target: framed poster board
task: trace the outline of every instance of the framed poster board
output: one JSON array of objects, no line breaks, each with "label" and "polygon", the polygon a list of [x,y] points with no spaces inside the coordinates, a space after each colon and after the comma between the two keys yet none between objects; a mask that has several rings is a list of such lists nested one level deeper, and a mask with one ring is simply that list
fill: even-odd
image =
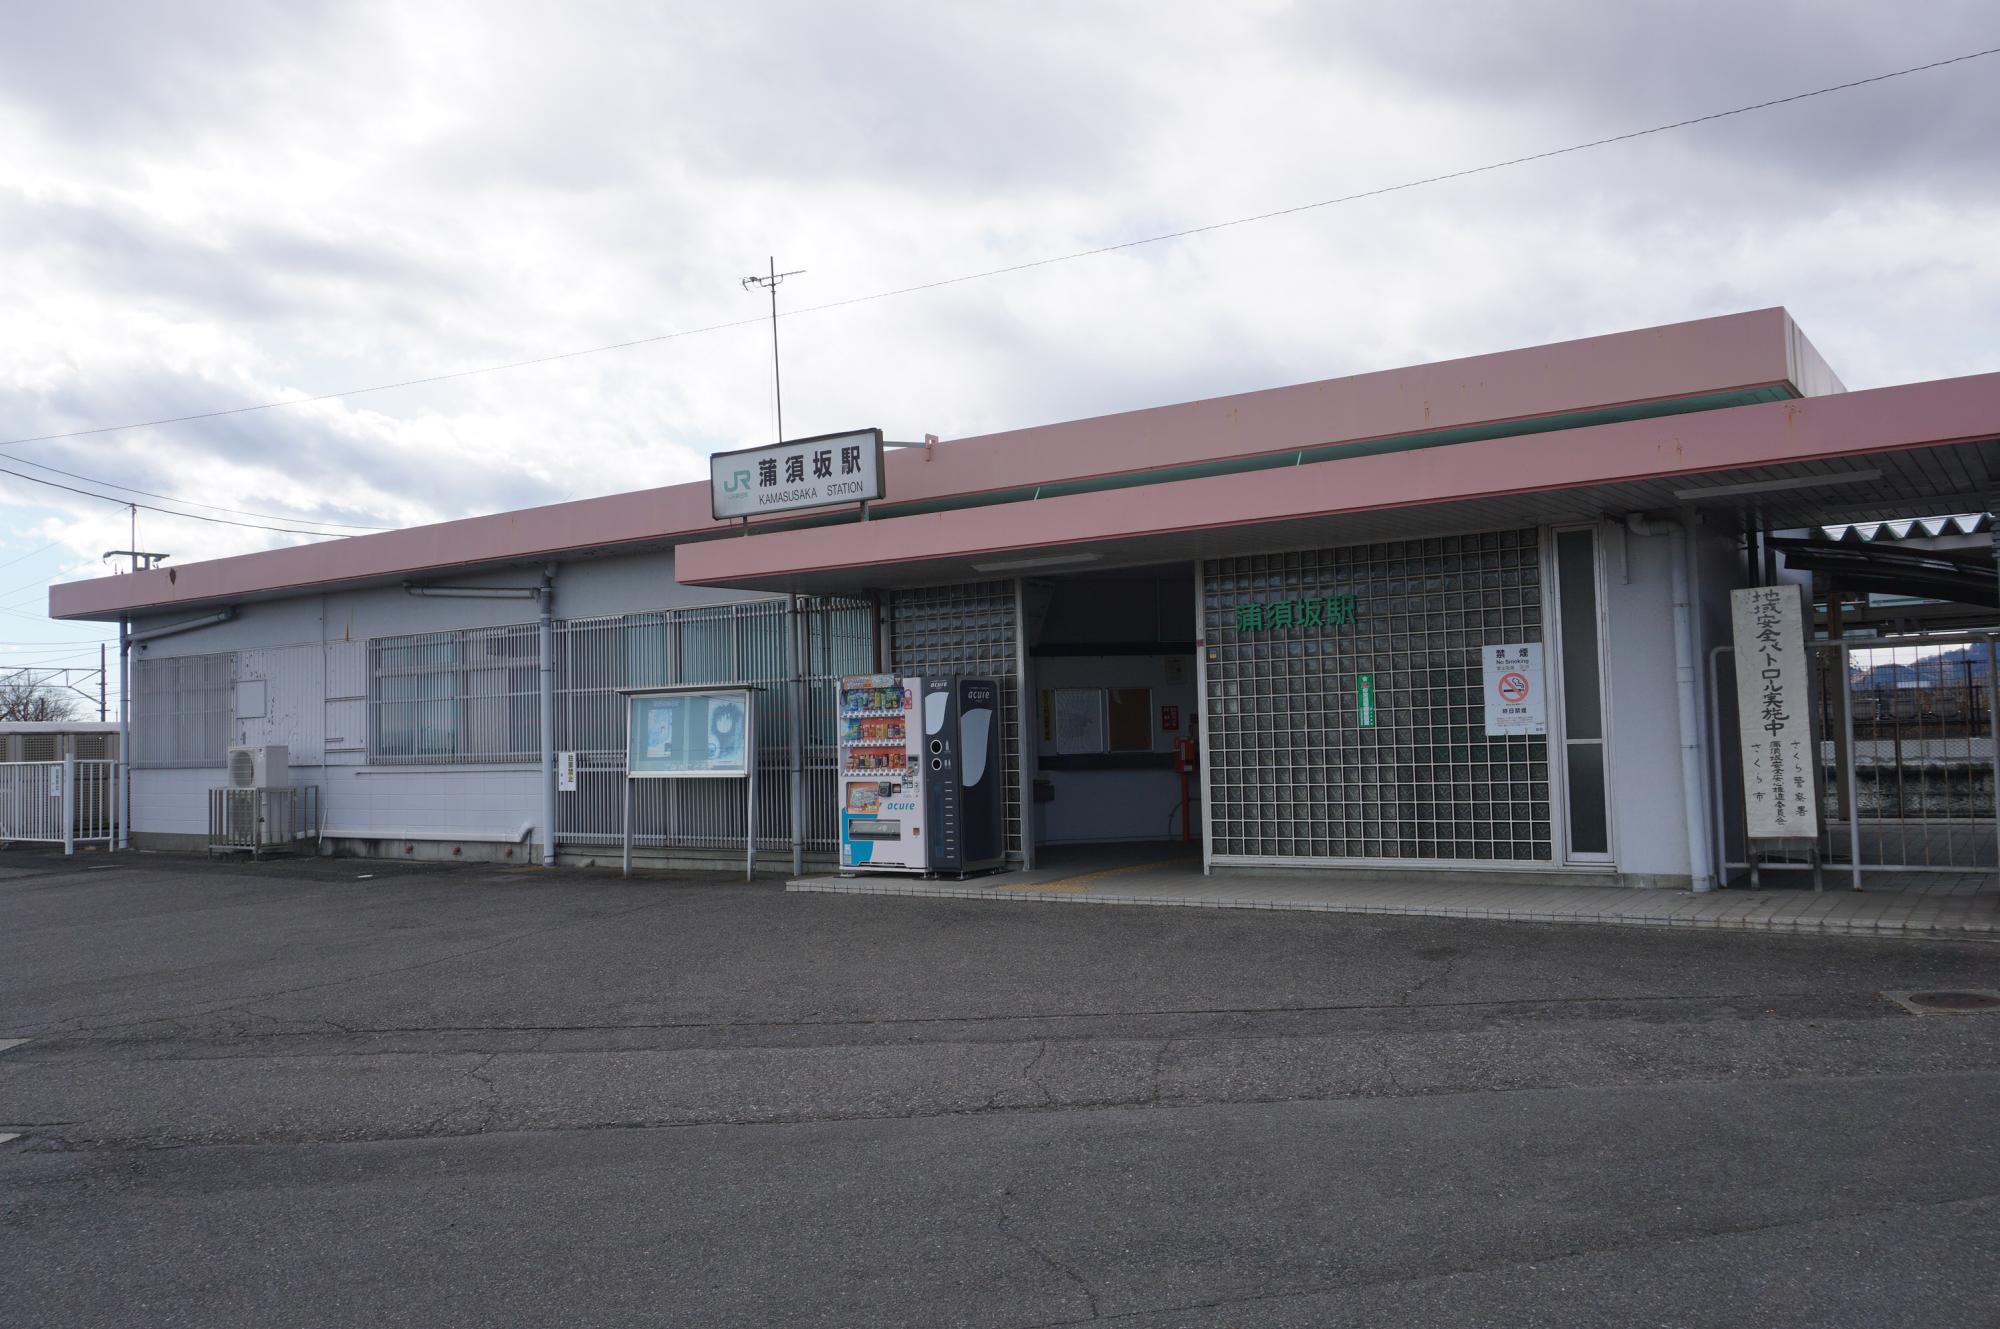
[{"label": "framed poster board", "polygon": [[623,871],[630,876],[632,856],[633,781],[645,779],[742,779],[746,791],[746,881],[754,875],[756,844],[756,689],[746,687],[682,686],[620,690],[626,699],[626,777],[623,783]]},{"label": "framed poster board", "polygon": [[1110,752],[1151,752],[1154,746],[1152,692],[1150,688],[1112,688],[1106,690],[1107,736],[1106,750]]},{"label": "framed poster board", "polygon": [[748,778],[751,767],[750,725],[751,693],[745,688],[636,692],[628,694],[627,767],[629,778]]}]

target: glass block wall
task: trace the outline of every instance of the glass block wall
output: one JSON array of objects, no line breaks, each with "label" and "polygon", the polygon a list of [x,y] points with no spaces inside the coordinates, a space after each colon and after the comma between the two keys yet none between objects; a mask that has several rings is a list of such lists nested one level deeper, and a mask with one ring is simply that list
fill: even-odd
[{"label": "glass block wall", "polygon": [[[1543,640],[1543,599],[1537,534],[1524,530],[1209,561],[1204,565],[1203,602],[1213,854],[1220,861],[1269,860],[1551,861],[1552,848],[1548,746],[1543,736],[1485,737],[1480,647]],[[1362,675],[1372,675],[1373,725],[1369,719]]]},{"label": "glass block wall", "polygon": [[1005,848],[1010,861],[1022,859],[1022,810],[1020,804],[1021,738],[1018,693],[1015,584],[1009,580],[974,584],[895,591],[889,599],[890,670],[903,675],[934,673],[996,678],[1000,688],[1006,808]]}]

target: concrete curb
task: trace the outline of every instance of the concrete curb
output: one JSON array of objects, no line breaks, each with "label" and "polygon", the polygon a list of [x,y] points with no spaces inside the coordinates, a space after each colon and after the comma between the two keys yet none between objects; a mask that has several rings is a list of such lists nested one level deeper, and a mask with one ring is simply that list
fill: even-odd
[{"label": "concrete curb", "polygon": [[787,892],[968,900],[1013,904],[1056,903],[1079,905],[1242,909],[1569,924],[1586,924],[1822,935],[2000,941],[2000,915],[1985,918],[1900,916],[1885,917],[1875,910],[1844,916],[1828,895],[1802,897],[1796,911],[1779,914],[1764,902],[1775,897],[1764,895],[1746,909],[1739,893],[1729,892],[1714,904],[1684,898],[1645,912],[1601,908],[1596,900],[1572,909],[1415,905],[1317,899],[1277,895],[1266,897],[1180,896],[1011,890],[983,886],[856,880],[836,883],[804,880],[786,883]]}]

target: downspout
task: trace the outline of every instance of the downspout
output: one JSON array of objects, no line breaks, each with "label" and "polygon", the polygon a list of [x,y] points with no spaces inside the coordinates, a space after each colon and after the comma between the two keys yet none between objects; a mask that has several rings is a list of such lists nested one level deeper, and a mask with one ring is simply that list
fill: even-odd
[{"label": "downspout", "polygon": [[1696,894],[1712,891],[1715,885],[1701,763],[1702,739],[1698,715],[1691,579],[1688,566],[1689,542],[1686,527],[1678,521],[1651,519],[1630,513],[1624,522],[1629,532],[1637,536],[1667,536],[1670,541],[1669,557],[1673,597],[1672,614],[1682,782],[1691,888]]},{"label": "downspout", "polygon": [[555,866],[555,815],[556,803],[554,737],[554,627],[553,612],[554,578],[558,565],[552,563],[544,566],[538,587],[492,587],[432,584],[404,582],[405,592],[417,597],[481,599],[535,599],[539,610],[538,637],[540,730],[539,734],[541,795],[542,867]]},{"label": "downspout", "polygon": [[556,862],[556,809],[557,801],[555,759],[554,669],[554,622],[553,611],[555,563],[544,567],[537,596],[539,611],[539,672],[542,852],[542,867],[553,868]]},{"label": "downspout", "polygon": [[118,830],[117,849],[122,851],[130,849],[130,812],[131,792],[130,769],[131,756],[129,702],[130,648],[130,620],[122,615],[119,621],[119,658],[121,679],[119,693],[119,736],[117,778],[117,804],[116,811]]},{"label": "downspout", "polygon": [[790,633],[791,676],[788,681],[787,734],[790,793],[790,827],[792,872],[795,877],[803,874],[805,802],[804,795],[804,709],[807,695],[805,677],[808,670],[811,635],[800,596],[792,593],[789,597],[788,626]]}]

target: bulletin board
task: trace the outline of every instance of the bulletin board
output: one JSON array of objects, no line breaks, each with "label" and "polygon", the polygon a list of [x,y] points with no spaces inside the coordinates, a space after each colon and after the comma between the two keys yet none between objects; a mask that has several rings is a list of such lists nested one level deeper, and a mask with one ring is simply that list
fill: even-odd
[{"label": "bulletin board", "polygon": [[1112,688],[1105,691],[1105,706],[1107,717],[1107,752],[1147,752],[1153,750],[1154,744],[1152,690],[1148,688]]}]

